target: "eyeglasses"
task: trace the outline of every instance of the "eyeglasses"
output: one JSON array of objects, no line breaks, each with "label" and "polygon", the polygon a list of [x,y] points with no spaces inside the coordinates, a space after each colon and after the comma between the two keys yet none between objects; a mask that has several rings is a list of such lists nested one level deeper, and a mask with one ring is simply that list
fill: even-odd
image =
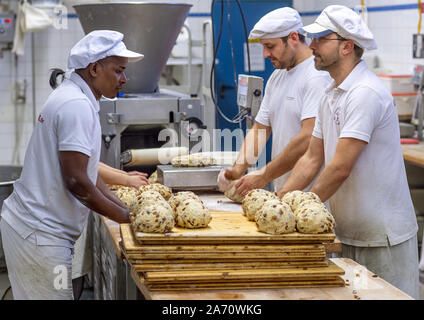
[{"label": "eyeglasses", "polygon": [[320,37],[318,38],[314,38],[311,40],[316,42],[314,43],[323,43],[324,41],[333,40],[341,41],[345,41],[347,40],[341,37],[335,38],[330,38]]}]

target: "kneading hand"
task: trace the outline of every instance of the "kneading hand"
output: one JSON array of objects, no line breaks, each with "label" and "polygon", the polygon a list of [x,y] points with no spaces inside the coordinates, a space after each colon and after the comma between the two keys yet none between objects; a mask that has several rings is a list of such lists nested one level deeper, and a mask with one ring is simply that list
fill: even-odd
[{"label": "kneading hand", "polygon": [[261,189],[265,187],[267,183],[266,182],[263,178],[261,172],[257,171],[254,171],[247,174],[241,178],[240,179],[236,184],[236,192],[242,196],[246,196],[247,192],[253,189]]},{"label": "kneading hand", "polygon": [[144,173],[136,171],[132,171],[127,173],[127,185],[132,187],[139,188],[140,186],[149,184],[149,181],[146,173]]},{"label": "kneading hand", "polygon": [[231,171],[231,168],[222,168],[220,172],[217,179],[218,187],[221,192],[224,192],[230,189],[231,187],[231,180],[227,179],[226,175],[229,174],[226,172]]}]

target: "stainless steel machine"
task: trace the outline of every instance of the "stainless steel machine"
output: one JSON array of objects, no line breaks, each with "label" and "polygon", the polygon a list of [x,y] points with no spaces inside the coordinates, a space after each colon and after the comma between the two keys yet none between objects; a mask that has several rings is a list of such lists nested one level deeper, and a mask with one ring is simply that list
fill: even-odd
[{"label": "stainless steel machine", "polygon": [[[143,149],[158,148],[165,145],[169,147],[189,147],[196,142],[204,127],[203,106],[199,98],[168,90],[163,90],[158,87],[158,83],[169,56],[190,9],[191,5],[174,3],[118,2],[114,3],[100,3],[75,5],[74,7],[85,33],[103,29],[115,30],[124,34],[124,41],[128,49],[144,54],[144,60],[129,64],[126,71],[128,82],[123,88],[121,96],[115,99],[101,99],[99,112],[103,139],[101,161],[115,168],[123,168],[126,157],[121,157],[122,153],[130,149]],[[157,167],[153,162],[150,166],[145,164],[130,168],[150,173]]]}]

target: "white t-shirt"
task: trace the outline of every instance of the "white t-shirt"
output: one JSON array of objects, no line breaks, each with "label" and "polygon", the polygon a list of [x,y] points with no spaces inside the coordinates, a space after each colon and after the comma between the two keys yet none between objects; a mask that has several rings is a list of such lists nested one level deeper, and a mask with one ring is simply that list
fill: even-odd
[{"label": "white t-shirt", "polygon": [[321,100],[313,134],[317,138],[323,139],[326,166],[333,158],[340,138],[353,138],[362,140],[368,143],[363,150],[350,174],[337,191],[329,200],[331,211],[336,220],[336,234],[342,243],[359,247],[396,245],[409,239],[417,233],[418,226],[408,186],[400,142],[400,132],[397,112],[392,96],[375,74],[368,69],[364,61],[361,61],[338,87],[334,87],[334,82],[326,90]]},{"label": "white t-shirt", "polygon": [[[285,69],[276,69],[271,75],[266,85],[265,94],[258,113],[255,119],[260,124],[271,127],[272,131],[272,159],[276,158],[296,135],[302,130],[301,121],[310,118],[315,118],[317,113],[319,101],[325,89],[331,81],[331,78],[327,72],[316,70],[314,64],[314,57],[312,56],[288,71]],[[275,191],[279,191],[289,177],[291,170],[285,174],[274,180],[274,185]]]},{"label": "white t-shirt", "polygon": [[14,184],[14,192],[4,201],[4,205],[8,210],[3,211],[2,217],[24,238],[35,232],[38,245],[53,245],[66,246],[71,248],[81,233],[88,217],[89,209],[85,206],[66,189],[62,176],[59,158],[59,151],[76,151],[90,156],[87,169],[88,178],[96,185],[101,143],[101,130],[98,113],[99,105],[87,83],[77,73],[72,73],[70,79],[66,79],[59,87],[50,94],[40,114],[26,151],[23,168],[20,178]]}]

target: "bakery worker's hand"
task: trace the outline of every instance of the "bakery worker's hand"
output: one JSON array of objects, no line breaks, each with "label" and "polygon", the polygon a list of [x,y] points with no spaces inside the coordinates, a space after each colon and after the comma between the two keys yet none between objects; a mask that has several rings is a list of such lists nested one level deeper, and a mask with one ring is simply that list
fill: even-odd
[{"label": "bakery worker's hand", "polygon": [[148,185],[149,183],[149,181],[146,173],[144,173],[136,171],[132,171],[127,173],[127,186],[138,188],[143,185]]},{"label": "bakery worker's hand", "polygon": [[250,190],[255,189],[261,189],[265,187],[267,183],[266,182],[263,177],[261,172],[258,170],[249,173],[243,176],[235,185],[236,189],[236,193],[244,197]]},{"label": "bakery worker's hand", "polygon": [[224,192],[230,189],[231,187],[231,180],[227,179],[226,176],[226,172],[229,170],[231,170],[231,168],[222,168],[218,176],[217,180],[219,191]]}]

